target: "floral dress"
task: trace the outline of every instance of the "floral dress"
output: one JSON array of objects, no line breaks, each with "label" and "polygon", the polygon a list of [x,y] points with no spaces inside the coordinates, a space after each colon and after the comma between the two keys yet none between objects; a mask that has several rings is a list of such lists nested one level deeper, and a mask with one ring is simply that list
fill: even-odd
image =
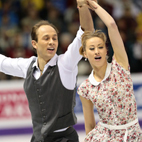
[{"label": "floral dress", "polygon": [[[126,133],[126,129],[110,129],[103,126],[99,123],[116,126],[123,125],[124,125],[133,121],[137,119],[137,107],[135,98],[133,88],[132,80],[130,74],[130,69],[126,70],[116,62],[116,61],[113,57],[112,63],[108,63],[105,76],[103,80],[101,82],[97,82],[93,76],[93,70],[90,75],[88,79],[87,79],[79,86],[78,90],[78,94],[87,99],[92,101],[92,103],[96,106],[99,117],[99,121],[93,130],[88,133],[84,141],[87,142],[124,142],[124,137]],[[128,133],[127,131],[126,141],[129,142],[142,142],[142,132],[141,130],[138,122],[135,123],[135,124],[127,128]]]}]

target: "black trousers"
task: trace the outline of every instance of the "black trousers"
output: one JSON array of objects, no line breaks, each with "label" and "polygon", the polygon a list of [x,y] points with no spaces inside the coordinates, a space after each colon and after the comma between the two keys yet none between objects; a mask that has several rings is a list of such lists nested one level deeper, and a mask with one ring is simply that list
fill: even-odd
[{"label": "black trousers", "polygon": [[79,140],[78,135],[76,131],[73,127],[69,127],[66,131],[60,132],[54,132],[50,134],[45,138],[44,142],[79,142]]}]

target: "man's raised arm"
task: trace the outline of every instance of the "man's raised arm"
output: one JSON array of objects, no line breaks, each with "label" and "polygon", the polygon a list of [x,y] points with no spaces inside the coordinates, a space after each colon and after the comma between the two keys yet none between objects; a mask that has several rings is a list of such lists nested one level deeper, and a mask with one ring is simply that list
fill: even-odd
[{"label": "man's raised arm", "polygon": [[83,31],[94,31],[94,26],[92,18],[92,16],[89,9],[87,5],[87,1],[85,0],[77,0],[77,5],[79,12],[80,20],[80,24]]}]

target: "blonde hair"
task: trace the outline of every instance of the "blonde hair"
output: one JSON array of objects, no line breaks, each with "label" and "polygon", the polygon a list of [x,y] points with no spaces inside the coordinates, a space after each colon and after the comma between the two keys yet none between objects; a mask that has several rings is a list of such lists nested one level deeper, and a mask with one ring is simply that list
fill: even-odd
[{"label": "blonde hair", "polygon": [[96,37],[100,38],[101,39],[106,43],[107,39],[106,35],[100,30],[97,30],[93,32],[88,31],[84,32],[84,34],[82,36],[82,40],[81,41],[82,45],[79,50],[80,54],[83,55],[84,55],[84,52],[86,48],[86,41],[91,38]]}]

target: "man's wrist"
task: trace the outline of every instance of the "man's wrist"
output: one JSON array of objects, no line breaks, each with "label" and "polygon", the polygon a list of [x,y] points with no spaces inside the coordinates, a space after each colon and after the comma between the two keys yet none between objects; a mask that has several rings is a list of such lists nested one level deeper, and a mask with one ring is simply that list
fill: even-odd
[{"label": "man's wrist", "polygon": [[77,8],[81,8],[86,7],[88,6],[85,4],[81,4],[83,5],[77,5]]}]

